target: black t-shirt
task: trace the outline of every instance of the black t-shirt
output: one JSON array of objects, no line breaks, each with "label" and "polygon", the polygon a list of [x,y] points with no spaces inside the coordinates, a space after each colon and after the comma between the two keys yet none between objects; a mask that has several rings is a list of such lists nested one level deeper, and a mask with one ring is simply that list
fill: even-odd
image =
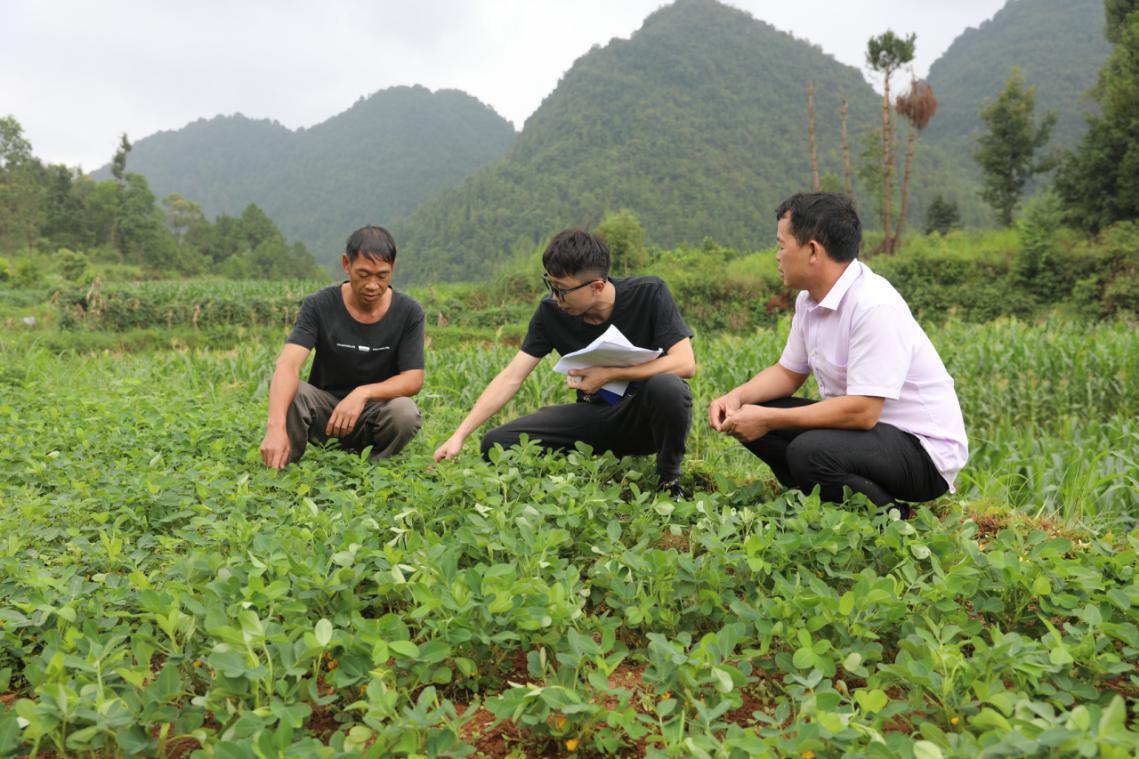
[{"label": "black t-shirt", "polygon": [[424,368],[424,312],[419,303],[405,294],[392,290],[392,300],[387,312],[380,321],[369,325],[358,321],[347,311],[339,284],[327,287],[305,298],[299,312],[296,324],[287,341],[316,351],[308,382],[342,399],[358,386],[384,381],[404,371]]},{"label": "black t-shirt", "polygon": [[[551,295],[541,301],[530,322],[527,334],[521,346],[521,351],[541,359],[553,349],[562,355],[584,348],[605,332],[611,325],[615,325],[633,345],[642,348],[667,350],[677,343],[694,335],[682,318],[667,286],[659,277],[645,276],[612,281],[616,291],[614,307],[609,320],[597,325],[587,324],[582,317],[568,314],[560,309]],[[635,392],[640,383],[632,383],[628,392]]]}]

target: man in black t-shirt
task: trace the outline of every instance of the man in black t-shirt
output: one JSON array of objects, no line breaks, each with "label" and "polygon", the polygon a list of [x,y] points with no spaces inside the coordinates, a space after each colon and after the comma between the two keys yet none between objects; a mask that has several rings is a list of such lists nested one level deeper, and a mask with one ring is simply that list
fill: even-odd
[{"label": "man in black t-shirt", "polygon": [[[570,371],[566,385],[577,392],[577,403],[547,407],[490,431],[481,442],[483,456],[496,444],[509,447],[524,433],[548,449],[570,449],[580,440],[600,451],[610,450],[618,456],[655,454],[660,488],[678,496],[680,468],[691,418],[691,392],[684,379],[693,377],[696,369],[690,332],[663,280],[652,276],[615,280],[608,279],[610,255],[602,238],[581,230],[566,230],[556,236],[543,254],[544,280],[552,295],[542,300],[533,316],[519,354],[487,386],[464,421],[434,455],[436,462],[458,455],[466,438],[514,396],[524,380],[551,349],[562,355],[583,349],[614,325],[637,347],[665,351],[659,358],[633,367],[593,367]],[[629,381],[625,395],[611,405],[597,391],[613,381]]]},{"label": "man in black t-shirt", "polygon": [[[424,380],[424,313],[418,302],[390,287],[397,249],[389,233],[383,227],[369,226],[352,233],[341,261],[348,280],[308,296],[303,302],[295,326],[279,356],[270,387],[267,431],[260,448],[264,464],[277,469],[300,459],[308,442],[338,438],[341,446],[358,451],[372,445],[372,459],[387,457],[399,452],[414,436],[423,422],[412,398],[421,388]],[[313,348],[316,353],[307,383],[299,380],[299,371]]]}]

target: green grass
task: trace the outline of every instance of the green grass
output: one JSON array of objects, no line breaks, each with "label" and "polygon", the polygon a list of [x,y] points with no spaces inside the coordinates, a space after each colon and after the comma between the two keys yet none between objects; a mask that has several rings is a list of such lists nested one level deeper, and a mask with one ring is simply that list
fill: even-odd
[{"label": "green grass", "polygon": [[[482,463],[473,439],[460,460],[435,466],[429,457],[516,348],[501,342],[514,328],[432,326],[422,432],[398,459],[374,465],[353,455],[312,447],[299,465],[274,473],[258,463],[268,379],[285,331],[280,327],[164,335],[164,331],[16,334],[0,342],[0,504],[0,691],[18,699],[0,712],[0,755],[38,750],[69,755],[313,756],[455,755],[512,748],[520,755],[643,753],[655,756],[840,755],[1131,755],[1136,751],[1139,680],[1138,487],[1139,335],[1124,324],[947,324],[930,331],[959,389],[974,450],[957,492],[903,523],[877,516],[860,498],[838,507],[798,493],[773,494],[765,468],[733,441],[713,433],[702,416],[709,400],[779,356],[787,320],[750,336],[699,335],[696,410],[686,474],[693,498],[674,504],[651,496],[652,460],[540,455],[531,446]],[[502,419],[568,398],[549,360],[539,366]]]}]

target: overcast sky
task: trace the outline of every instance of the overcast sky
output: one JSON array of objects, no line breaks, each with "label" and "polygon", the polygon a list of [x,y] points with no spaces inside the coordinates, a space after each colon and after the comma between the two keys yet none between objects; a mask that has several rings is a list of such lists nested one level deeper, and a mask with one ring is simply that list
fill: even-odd
[{"label": "overcast sky", "polygon": [[[39,158],[93,170],[109,160],[123,131],[134,141],[160,130],[177,129],[200,117],[240,113],[252,118],[272,118],[291,128],[314,125],[348,108],[360,97],[391,86],[416,84],[464,90],[490,105],[519,129],[577,57],[615,37],[627,38],[663,0],[310,0],[0,0],[0,114],[16,117]],[[864,70],[866,39],[889,28],[900,34],[917,33],[915,74],[925,77],[931,65],[960,33],[991,18],[1006,0],[732,0],[728,3],[814,44],[840,61]]]}]

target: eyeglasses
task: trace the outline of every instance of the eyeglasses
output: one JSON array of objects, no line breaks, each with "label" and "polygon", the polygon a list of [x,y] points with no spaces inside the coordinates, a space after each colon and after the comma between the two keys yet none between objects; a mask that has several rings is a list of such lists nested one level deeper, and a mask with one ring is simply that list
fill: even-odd
[{"label": "eyeglasses", "polygon": [[573,287],[567,288],[560,288],[554,285],[550,279],[549,274],[543,274],[543,281],[547,288],[554,297],[559,300],[564,300],[568,294],[591,285],[599,280],[595,279]]}]

